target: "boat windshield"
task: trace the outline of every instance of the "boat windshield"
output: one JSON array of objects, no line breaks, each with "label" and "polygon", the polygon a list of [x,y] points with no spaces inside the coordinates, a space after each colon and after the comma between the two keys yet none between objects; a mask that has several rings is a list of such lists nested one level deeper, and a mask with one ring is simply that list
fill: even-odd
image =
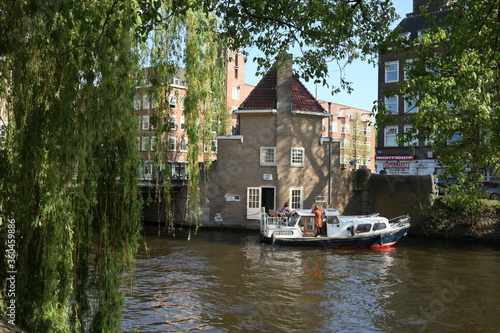
[{"label": "boat windshield", "polygon": [[337,216],[327,216],[326,219],[327,219],[327,223],[332,224],[338,224],[339,222],[339,220]]}]

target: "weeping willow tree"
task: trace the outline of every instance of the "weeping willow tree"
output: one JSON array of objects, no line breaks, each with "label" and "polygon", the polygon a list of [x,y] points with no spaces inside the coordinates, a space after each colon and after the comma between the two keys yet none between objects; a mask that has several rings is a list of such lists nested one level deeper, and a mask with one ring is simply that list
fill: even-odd
[{"label": "weeping willow tree", "polygon": [[[11,220],[15,219],[16,287],[15,298],[3,295],[4,307],[14,300],[16,307],[16,322],[36,332],[93,331],[117,331],[121,324],[120,312],[123,306],[122,275],[128,267],[133,267],[133,258],[140,234],[140,201],[137,182],[139,157],[136,147],[136,118],[133,103],[140,62],[135,32],[138,7],[132,2],[101,1],[80,3],[52,2],[34,8],[20,3],[16,9],[24,14],[12,18],[16,26],[9,37],[15,45],[6,55],[1,71],[4,90],[2,96],[7,100],[9,128],[2,163],[2,217]],[[199,206],[198,165],[201,143],[211,135],[211,123],[221,112],[221,69],[214,37],[214,16],[201,15],[191,11],[166,29],[155,31],[157,41],[163,39],[163,49],[157,43],[152,53],[153,61],[169,68],[156,77],[158,108],[156,118],[166,122],[165,112],[168,105],[169,77],[176,65],[172,58],[180,49],[185,50],[179,60],[186,62],[186,78],[191,91],[186,100],[186,124],[190,145],[189,154],[189,207],[195,217]],[[169,126],[160,126],[160,136],[164,138]],[[3,281],[8,277],[3,269]]]},{"label": "weeping willow tree", "polygon": [[16,1],[0,0],[0,98],[8,105],[1,121],[8,124],[6,139],[0,150],[0,195],[2,250],[14,252],[12,257],[3,256],[0,270],[2,289],[0,302],[1,312],[14,322],[32,332],[116,332],[121,330],[121,310],[124,304],[122,292],[124,272],[132,268],[140,236],[141,200],[138,189],[137,117],[133,104],[138,79],[143,75],[141,58],[145,53],[152,69],[151,90],[156,106],[155,119],[158,123],[158,163],[165,163],[165,138],[170,130],[167,119],[171,78],[180,66],[185,67],[189,93],[186,99],[186,127],[190,144],[188,198],[186,216],[199,217],[199,161],[207,160],[201,147],[210,142],[214,123],[221,129],[225,127],[224,83],[218,47],[230,43],[234,49],[255,44],[266,51],[266,55],[281,54],[283,47],[298,40],[306,56],[294,58],[301,62],[305,78],[327,78],[326,58],[367,56],[378,40],[382,40],[394,13],[389,0],[367,1],[317,1],[313,2],[264,0],[222,2],[218,1],[166,0],[32,0]]},{"label": "weeping willow tree", "polygon": [[[169,6],[165,5],[161,8],[161,19],[169,23],[156,26],[145,46],[147,60],[152,63],[147,74],[150,84],[148,91],[155,105],[154,117],[157,129],[154,134],[159,138],[156,148],[155,164],[170,174],[168,159],[168,135],[172,129],[170,125],[168,115],[170,110],[169,95],[175,93],[170,84],[174,76],[183,68],[187,89],[183,111],[189,146],[187,153],[187,171],[188,177],[186,210],[182,219],[193,222],[197,230],[200,213],[200,172],[209,170],[212,155],[211,144],[215,133],[224,134],[228,128],[229,116],[225,93],[225,77],[224,66],[226,60],[223,55],[222,42],[217,39],[218,20],[214,14],[188,10],[184,16],[170,17]],[[156,199],[165,203],[164,210],[160,215],[167,216],[167,227],[172,230],[173,219],[170,205],[172,198],[170,192],[163,190],[170,187],[169,177],[162,177],[156,184]],[[202,169],[199,163],[203,163]]]},{"label": "weeping willow tree", "polygon": [[[4,19],[9,20],[7,47],[2,64],[2,96],[7,102],[7,117],[9,125],[2,163],[2,219],[15,220],[15,270],[15,297],[4,292],[4,306],[15,302],[15,322],[33,332],[98,331],[111,331],[120,326],[120,313],[123,303],[121,292],[121,274],[132,265],[139,238],[140,203],[137,190],[137,157],[135,138],[136,123],[132,105],[138,61],[134,49],[135,43],[132,31],[137,24],[136,5],[132,2],[101,1],[87,2],[47,1],[48,2],[2,4]],[[2,282],[7,278],[3,270]]]}]

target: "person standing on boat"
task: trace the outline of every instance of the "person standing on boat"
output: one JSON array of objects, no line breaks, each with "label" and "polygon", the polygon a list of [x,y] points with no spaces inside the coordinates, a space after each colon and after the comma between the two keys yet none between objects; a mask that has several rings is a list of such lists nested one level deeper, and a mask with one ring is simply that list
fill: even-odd
[{"label": "person standing on boat", "polygon": [[320,209],[318,205],[314,205],[312,212],[315,215],[314,220],[315,218],[315,223],[317,230],[317,236],[326,234],[326,230],[323,230],[323,217],[324,211],[321,209]]}]

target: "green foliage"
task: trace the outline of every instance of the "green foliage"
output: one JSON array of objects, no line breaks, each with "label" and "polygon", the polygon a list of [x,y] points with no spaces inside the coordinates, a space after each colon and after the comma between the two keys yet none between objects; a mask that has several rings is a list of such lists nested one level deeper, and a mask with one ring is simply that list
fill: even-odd
[{"label": "green foliage", "polygon": [[[29,5],[23,2],[1,4],[4,35],[14,47],[3,49],[0,73],[7,89],[0,96],[7,100],[9,128],[3,163],[1,207],[3,219],[16,219],[16,323],[34,332],[51,332],[88,331],[113,331],[121,325],[120,314],[122,299],[121,286],[123,272],[133,266],[139,231],[140,203],[137,190],[137,158],[135,134],[136,123],[133,109],[134,75],[137,71],[137,57],[133,54],[134,41],[130,35],[137,23],[129,15],[137,10],[135,2],[120,4],[114,1],[84,2],[49,1]],[[6,289],[2,288],[2,299],[7,300]],[[5,267],[2,263],[2,281],[5,281]]]},{"label": "green foliage", "polygon": [[[205,7],[215,11],[220,18],[222,39],[231,45],[232,49],[244,49],[257,46],[265,57],[256,59],[261,70],[265,72],[280,59],[281,55],[290,47],[297,47],[303,54],[294,56],[295,70],[306,81],[312,80],[327,86],[333,84],[328,77],[328,62],[350,63],[353,59],[361,58],[376,61],[376,46],[384,41],[389,31],[389,25],[397,18],[391,0],[378,0],[374,1],[358,0],[353,1],[337,0],[324,1],[282,0],[219,1],[209,0],[203,2]],[[335,92],[339,88],[349,89],[349,84],[341,73],[340,82],[332,87]]]},{"label": "green foliage", "polygon": [[[422,224],[424,231],[428,234],[433,235],[445,231],[452,231],[455,229],[460,229],[461,238],[468,235],[479,236],[486,230],[491,228],[489,220],[498,220],[500,210],[498,203],[494,204],[478,204],[476,200],[472,200],[465,195],[458,198],[451,196],[445,196],[437,198],[434,202],[422,210]],[[474,206],[467,204],[467,200],[474,202]]]},{"label": "green foliage", "polygon": [[452,217],[445,205],[443,205],[439,200],[435,200],[433,204],[426,207],[422,210],[422,225],[426,233],[430,234],[434,234],[444,229],[447,224]]}]

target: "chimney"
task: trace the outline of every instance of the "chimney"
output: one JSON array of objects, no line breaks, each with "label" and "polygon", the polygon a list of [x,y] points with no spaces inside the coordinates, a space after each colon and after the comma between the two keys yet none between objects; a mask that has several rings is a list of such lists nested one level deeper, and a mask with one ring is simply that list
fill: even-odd
[{"label": "chimney", "polygon": [[277,73],[277,87],[276,87],[278,107],[278,112],[290,112],[292,105],[292,81],[293,75],[292,68],[293,58],[292,54],[286,54],[280,62]]},{"label": "chimney", "polygon": [[422,6],[426,6],[429,3],[428,12],[432,12],[437,11],[441,8],[446,6],[450,4],[451,0],[413,0],[413,13],[414,15],[418,15],[422,14],[421,10]]}]

